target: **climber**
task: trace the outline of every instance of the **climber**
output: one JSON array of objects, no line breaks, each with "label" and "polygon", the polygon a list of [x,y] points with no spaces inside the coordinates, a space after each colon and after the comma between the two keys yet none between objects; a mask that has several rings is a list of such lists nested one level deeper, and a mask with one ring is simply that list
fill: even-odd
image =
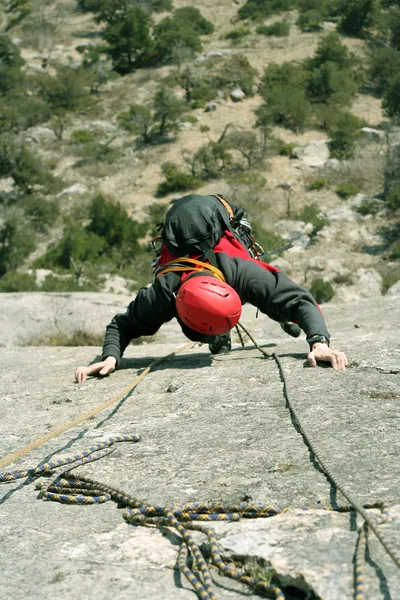
[{"label": "climber", "polygon": [[250,303],[260,311],[279,323],[286,332],[296,338],[304,330],[309,345],[308,362],[314,368],[318,361],[329,362],[334,369],[344,370],[348,362],[345,353],[330,348],[330,337],[321,311],[310,293],[292,281],[277,268],[262,261],[260,255],[262,250],[252,236],[251,228],[242,211],[220,196],[189,195],[177,200],[167,214],[161,233],[162,245],[154,265],[155,280],[151,286],[140,290],[125,312],[115,315],[106,330],[101,362],[76,369],[76,381],[82,383],[88,375],[108,375],[117,367],[126,348],[132,339],[155,334],[164,322],[177,318],[183,332],[190,340],[208,343],[211,353],[218,354],[231,350],[230,331],[239,320],[243,304]]}]

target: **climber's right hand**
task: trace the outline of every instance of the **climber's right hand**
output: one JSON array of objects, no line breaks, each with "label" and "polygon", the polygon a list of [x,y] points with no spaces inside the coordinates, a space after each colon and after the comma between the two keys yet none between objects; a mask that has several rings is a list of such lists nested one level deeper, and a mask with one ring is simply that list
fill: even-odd
[{"label": "climber's right hand", "polygon": [[75,374],[75,378],[77,383],[81,383],[86,382],[87,376],[96,375],[104,376],[108,375],[115,370],[117,361],[115,357],[109,356],[104,360],[90,365],[86,367],[77,367]]}]

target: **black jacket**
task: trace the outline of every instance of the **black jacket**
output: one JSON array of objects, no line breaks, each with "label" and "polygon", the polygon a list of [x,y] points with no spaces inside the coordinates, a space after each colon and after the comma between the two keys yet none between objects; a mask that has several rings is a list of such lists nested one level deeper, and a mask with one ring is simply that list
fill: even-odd
[{"label": "black jacket", "polygon": [[[243,304],[250,303],[276,322],[296,321],[309,338],[313,335],[324,335],[329,341],[329,336],[324,319],[310,293],[300,286],[294,283],[282,272],[269,272],[254,262],[238,258],[232,258],[224,253],[216,253],[217,265],[224,275],[228,284],[236,290]],[[106,329],[103,351],[103,359],[108,356],[116,357],[118,363],[130,341],[141,336],[154,335],[162,325],[177,316],[174,293],[179,288],[180,278],[176,273],[168,273],[158,277],[150,287],[140,289],[136,297],[129,305],[126,312],[115,315]],[[188,330],[183,326],[183,332],[191,339],[205,342],[210,341],[200,334]]]}]

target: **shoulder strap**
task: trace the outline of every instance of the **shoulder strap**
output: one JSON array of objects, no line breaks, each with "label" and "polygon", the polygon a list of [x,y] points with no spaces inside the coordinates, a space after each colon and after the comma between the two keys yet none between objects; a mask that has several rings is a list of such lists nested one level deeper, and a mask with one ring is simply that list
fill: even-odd
[{"label": "shoulder strap", "polygon": [[234,212],[229,202],[222,197],[221,195],[217,194],[215,194],[214,197],[218,199],[221,202],[228,212],[230,219],[234,219]]}]

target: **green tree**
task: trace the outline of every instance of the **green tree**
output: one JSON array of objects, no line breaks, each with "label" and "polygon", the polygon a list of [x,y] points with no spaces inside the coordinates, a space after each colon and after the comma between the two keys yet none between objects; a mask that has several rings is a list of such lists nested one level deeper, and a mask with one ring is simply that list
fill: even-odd
[{"label": "green tree", "polygon": [[106,248],[106,242],[100,237],[88,231],[77,224],[69,222],[64,229],[63,237],[60,242],[51,245],[45,254],[35,261],[34,268],[47,268],[60,267],[67,270],[73,267],[73,262],[85,262],[98,260]]},{"label": "green tree", "polygon": [[325,62],[319,68],[315,68],[310,74],[308,84],[307,95],[312,102],[331,102],[332,105],[339,105],[344,106],[349,104],[352,98],[358,90],[358,84],[355,79],[354,75],[350,69],[341,69],[336,62]]},{"label": "green tree", "polygon": [[326,62],[336,63],[340,69],[344,69],[354,66],[354,58],[350,53],[346,47],[341,41],[339,36],[336,32],[332,32],[322,38],[318,45],[315,55],[306,62],[306,66],[309,70],[318,69]]},{"label": "green tree", "polygon": [[388,85],[384,94],[383,101],[382,105],[388,115],[396,124],[400,122],[400,74],[398,74],[390,80],[389,79]]},{"label": "green tree", "polygon": [[198,9],[194,7],[190,6],[186,6],[175,10],[173,14],[174,21],[179,25],[186,27],[190,27],[192,30],[200,35],[207,35],[213,33],[214,27],[212,23],[203,17]]},{"label": "green tree", "polygon": [[129,254],[133,257],[135,253],[139,251],[140,247],[138,241],[139,238],[144,235],[146,226],[140,224],[129,217],[126,210],[118,203],[106,199],[101,193],[93,198],[90,206],[89,213],[90,222],[87,227],[86,231],[95,235],[104,240],[108,248],[116,248],[124,251],[125,254]]},{"label": "green tree", "polygon": [[265,70],[262,79],[262,85],[260,92],[265,100],[268,99],[270,91],[279,86],[290,87],[294,88],[305,89],[307,82],[308,75],[302,64],[298,65],[293,62],[285,62],[281,64],[271,63]]},{"label": "green tree", "polygon": [[306,96],[305,90],[300,88],[294,88],[287,86],[278,86],[271,90],[266,103],[274,123],[285,127],[292,128],[296,131],[302,130],[309,120],[311,113],[311,106]]},{"label": "green tree", "polygon": [[0,35],[0,96],[3,95],[9,94],[15,90],[20,90],[25,82],[25,76],[21,69],[25,61],[21,58],[19,49],[10,39],[7,35]]},{"label": "green tree", "polygon": [[40,96],[44,98],[53,111],[61,114],[68,111],[75,112],[84,112],[94,103],[90,96],[90,91],[95,79],[94,74],[81,67],[76,68],[69,66],[61,65],[56,68],[56,74],[53,76],[47,73],[39,73],[33,80],[34,84],[36,85]]},{"label": "green tree", "polygon": [[165,180],[157,186],[157,196],[163,196],[169,193],[177,191],[186,191],[201,186],[202,182],[191,174],[181,170],[174,162],[168,162],[161,165],[161,167]]},{"label": "green tree", "polygon": [[369,78],[371,86],[378,95],[382,96],[388,87],[390,80],[394,79],[400,71],[400,51],[390,47],[384,47],[380,48],[376,48],[371,54],[369,62]]},{"label": "green tree", "polygon": [[274,14],[289,10],[294,7],[294,0],[249,0],[239,9],[238,14],[240,19],[250,19],[255,21],[264,19]]},{"label": "green tree", "polygon": [[330,138],[329,147],[332,157],[340,159],[347,159],[353,157],[356,142],[360,134],[360,128],[361,124],[359,119],[354,115],[347,112],[343,112],[338,120],[329,131]]},{"label": "green tree", "polygon": [[150,18],[144,11],[138,8],[132,8],[125,13],[123,18],[119,19],[115,18],[109,22],[103,34],[104,39],[108,45],[105,49],[111,58],[114,68],[119,74],[124,75],[133,71],[138,67],[145,65],[148,61],[153,48],[153,42],[150,33]]},{"label": "green tree", "polygon": [[155,42],[155,47],[152,60],[156,63],[168,62],[172,60],[178,48],[185,49],[189,57],[192,57],[196,52],[200,52],[202,48],[202,44],[198,32],[185,22],[178,21],[172,17],[166,17],[154,27],[153,33]]},{"label": "green tree", "polygon": [[246,161],[246,169],[252,170],[257,166],[261,166],[262,162],[262,147],[257,135],[253,131],[247,130],[242,131],[236,130],[226,135],[225,142],[228,148],[239,152]]},{"label": "green tree", "polygon": [[24,259],[35,249],[36,241],[28,223],[18,215],[9,215],[0,226],[0,277],[9,271],[20,267]]},{"label": "green tree", "polygon": [[252,95],[253,93],[252,89],[258,74],[257,70],[252,66],[246,56],[239,54],[234,54],[223,61],[217,72],[213,77],[216,86],[221,87],[228,87],[232,89],[234,87],[239,87],[248,95]]},{"label": "green tree", "polygon": [[11,138],[3,135],[0,139],[0,177],[11,177],[18,188],[26,194],[32,193],[33,186],[38,185],[43,187],[48,190],[53,189],[57,182],[48,169],[46,169],[37,156],[30,151],[28,147],[15,141]]},{"label": "green tree", "polygon": [[154,98],[154,120],[158,127],[158,135],[163,136],[169,132],[177,129],[179,119],[186,109],[184,101],[176,97],[176,95],[170,92],[162,86],[157,92]]},{"label": "green tree", "polygon": [[137,134],[141,136],[144,143],[149,143],[152,138],[152,133],[151,129],[154,122],[153,112],[147,107],[142,105],[134,104],[130,106],[129,110],[121,113],[117,117],[120,125],[129,131]]},{"label": "green tree", "polygon": [[50,118],[50,109],[45,103],[34,97],[27,96],[23,93],[14,93],[0,97],[0,134],[8,132],[18,133],[39,123],[46,121]]},{"label": "green tree", "polygon": [[374,23],[377,13],[379,5],[377,0],[347,0],[343,7],[343,11],[339,23],[339,27],[345,32],[352,35],[359,36],[364,33],[366,29],[370,28]]}]

